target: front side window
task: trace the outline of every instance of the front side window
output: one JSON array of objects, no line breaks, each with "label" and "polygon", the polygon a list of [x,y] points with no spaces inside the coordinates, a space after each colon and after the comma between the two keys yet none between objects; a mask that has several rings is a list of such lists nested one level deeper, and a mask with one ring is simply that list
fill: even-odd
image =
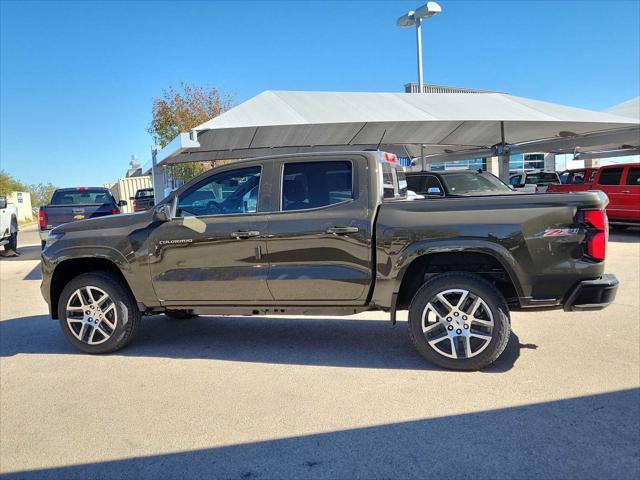
[{"label": "front side window", "polygon": [[257,212],[257,201],[259,188],[261,168],[259,166],[251,167],[224,172],[208,177],[192,187],[179,197],[178,202],[177,216],[196,216],[253,213]]},{"label": "front side window", "polygon": [[622,176],[623,168],[608,168],[602,170],[600,174],[599,180],[599,184],[604,185],[619,185]]},{"label": "front side window", "polygon": [[353,198],[353,175],[351,161],[327,161],[325,162],[312,162],[290,163],[284,165],[281,204],[283,211],[303,210],[322,207],[346,201]]}]

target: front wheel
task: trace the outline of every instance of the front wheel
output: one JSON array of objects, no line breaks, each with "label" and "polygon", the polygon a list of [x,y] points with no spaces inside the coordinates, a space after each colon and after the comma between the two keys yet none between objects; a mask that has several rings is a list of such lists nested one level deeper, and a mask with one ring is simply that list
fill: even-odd
[{"label": "front wheel", "polygon": [[70,281],[62,291],[58,304],[58,315],[62,329],[72,344],[81,351],[94,354],[108,353],[121,349],[133,339],[141,323],[141,314],[131,293],[122,283],[122,279],[110,272],[100,271],[80,275]]},{"label": "front wheel", "polygon": [[503,296],[491,283],[476,275],[465,273],[448,273],[434,277],[423,285],[414,296],[409,309],[409,337],[420,354],[430,362],[448,369],[459,370],[478,370],[491,364],[500,356],[506,347],[510,334],[509,311]]}]

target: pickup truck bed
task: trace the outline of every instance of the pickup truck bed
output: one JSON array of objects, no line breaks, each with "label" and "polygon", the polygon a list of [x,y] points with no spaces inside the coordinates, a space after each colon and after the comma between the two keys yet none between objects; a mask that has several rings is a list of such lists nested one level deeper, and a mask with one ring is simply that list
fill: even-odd
[{"label": "pickup truck bed", "polygon": [[173,317],[194,314],[349,314],[367,310],[390,311],[393,324],[397,309],[409,309],[410,340],[427,360],[450,369],[479,369],[493,362],[502,353],[509,336],[509,309],[517,308],[601,309],[614,300],[618,280],[603,273],[606,244],[606,196],[596,192],[569,194],[508,194],[501,196],[408,200],[405,174],[390,155],[379,152],[347,152],[274,157],[236,162],[205,173],[176,191],[149,212],[74,222],[54,229],[42,256],[43,276],[42,293],[70,341],[83,352],[102,353],[122,348],[134,335],[142,314],[165,313]]}]

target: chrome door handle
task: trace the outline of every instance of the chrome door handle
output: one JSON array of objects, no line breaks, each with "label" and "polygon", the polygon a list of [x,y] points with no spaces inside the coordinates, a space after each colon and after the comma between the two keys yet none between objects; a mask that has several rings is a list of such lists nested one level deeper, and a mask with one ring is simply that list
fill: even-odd
[{"label": "chrome door handle", "polygon": [[356,233],[359,231],[358,227],[331,227],[333,228],[328,228],[326,231],[327,234],[339,235],[343,235],[351,233]]},{"label": "chrome door handle", "polygon": [[621,193],[630,193],[630,191],[628,190],[622,190]]},{"label": "chrome door handle", "polygon": [[236,239],[245,239],[253,237],[257,237],[261,235],[259,231],[237,231],[232,233],[231,232],[231,237],[235,238]]}]

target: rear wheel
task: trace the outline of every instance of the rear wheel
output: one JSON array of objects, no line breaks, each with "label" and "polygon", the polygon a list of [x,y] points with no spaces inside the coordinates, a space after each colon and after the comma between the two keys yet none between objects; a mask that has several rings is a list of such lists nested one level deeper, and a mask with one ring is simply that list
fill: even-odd
[{"label": "rear wheel", "polygon": [[94,272],[80,275],[67,284],[63,290],[58,303],[58,313],[62,329],[72,344],[81,351],[94,354],[108,353],[121,349],[133,339],[141,323],[141,314],[131,293],[121,285],[121,279],[111,272]]},{"label": "rear wheel", "polygon": [[457,370],[478,370],[491,364],[502,354],[508,342],[510,331],[508,308],[502,295],[491,283],[476,275],[464,273],[450,273],[437,276],[425,283],[414,296],[409,311],[409,333],[411,341],[420,354],[430,362],[445,368]]},{"label": "rear wheel", "polygon": [[10,251],[17,252],[17,240],[18,232],[17,225],[13,225],[15,226],[12,226],[12,233],[11,233],[7,244],[6,245],[5,250]]}]

